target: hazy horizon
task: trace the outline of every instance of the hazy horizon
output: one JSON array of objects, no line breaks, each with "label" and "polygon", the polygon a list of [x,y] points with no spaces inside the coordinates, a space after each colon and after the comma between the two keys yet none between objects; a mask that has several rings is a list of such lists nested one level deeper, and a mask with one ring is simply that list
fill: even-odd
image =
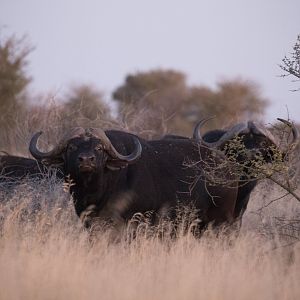
[{"label": "hazy horizon", "polygon": [[1,35],[15,34],[19,37],[26,34],[35,49],[29,56],[28,74],[34,78],[30,87],[34,94],[52,92],[62,95],[73,83],[83,83],[92,84],[104,92],[108,101],[112,91],[122,84],[127,74],[159,68],[178,70],[186,73],[189,84],[206,85],[213,88],[220,79],[234,79],[238,77],[258,83],[261,87],[262,95],[271,101],[265,119],[268,123],[278,117],[287,117],[287,108],[292,119],[300,123],[300,92],[290,92],[299,87],[299,82],[292,82],[293,77],[280,78],[281,70],[278,65],[284,56],[290,53],[300,31],[300,21],[298,15],[300,8],[300,2],[295,0],[281,1],[244,1],[232,0],[224,2],[214,0],[209,2],[203,1],[145,1],[131,0],[124,2],[114,0],[109,2],[91,0],[86,2],[66,0],[62,2],[54,0],[47,6],[43,1],[29,0],[25,2],[2,0],[0,14]]}]

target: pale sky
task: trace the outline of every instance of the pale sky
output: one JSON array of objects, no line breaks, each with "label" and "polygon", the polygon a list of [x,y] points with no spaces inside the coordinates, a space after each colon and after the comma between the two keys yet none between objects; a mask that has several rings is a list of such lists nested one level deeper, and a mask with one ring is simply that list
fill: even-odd
[{"label": "pale sky", "polygon": [[300,0],[181,0],[83,0],[0,0],[0,33],[7,35],[14,32],[18,37],[27,34],[31,43],[36,48],[29,56],[28,73],[34,78],[30,88],[36,93],[45,93],[51,91],[61,95],[74,83],[85,83],[94,85],[105,93],[107,100],[115,88],[123,83],[125,76],[129,73],[157,68],[172,68],[186,73],[189,84],[204,84],[213,88],[219,79],[234,79],[239,76],[245,79],[254,80],[261,85],[262,95],[270,99],[271,103],[265,120],[269,122],[278,117],[287,117],[286,105],[292,118],[300,123],[300,92],[289,91],[300,87],[300,82],[291,82],[292,78],[281,78],[277,76],[283,73],[278,66],[285,54],[290,53],[300,31]]}]

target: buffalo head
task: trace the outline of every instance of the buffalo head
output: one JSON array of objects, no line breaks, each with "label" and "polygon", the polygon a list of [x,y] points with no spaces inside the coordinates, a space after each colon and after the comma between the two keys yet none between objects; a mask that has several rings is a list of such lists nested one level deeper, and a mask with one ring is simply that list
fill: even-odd
[{"label": "buffalo head", "polygon": [[[221,150],[228,149],[228,145],[232,142],[234,138],[239,138],[244,147],[247,151],[247,157],[245,157],[241,154],[238,158],[239,161],[247,159],[249,160],[254,159],[258,155],[268,162],[272,161],[274,154],[274,150],[281,153],[283,158],[285,157],[286,150],[281,148],[273,135],[265,126],[253,121],[249,121],[245,123],[238,123],[228,130],[217,130],[206,133],[202,138],[200,130],[204,123],[212,118],[208,118],[200,121],[194,129],[193,138],[200,142],[205,146]],[[295,126],[290,122],[283,119],[277,119],[291,128],[293,137],[292,144],[296,143],[299,135]],[[211,143],[207,141],[211,139]]]},{"label": "buffalo head", "polygon": [[42,132],[35,133],[31,139],[29,149],[31,153],[37,160],[41,161],[46,165],[56,165],[63,166],[65,174],[69,174],[74,177],[96,173],[95,174],[103,173],[104,170],[118,170],[137,161],[141,155],[142,147],[137,137],[132,136],[132,142],[134,145],[134,149],[131,154],[125,155],[119,153],[108,138],[103,130],[94,128],[86,129],[79,127],[73,129],[58,143],[54,149],[48,152],[41,152],[37,147],[37,142]]}]

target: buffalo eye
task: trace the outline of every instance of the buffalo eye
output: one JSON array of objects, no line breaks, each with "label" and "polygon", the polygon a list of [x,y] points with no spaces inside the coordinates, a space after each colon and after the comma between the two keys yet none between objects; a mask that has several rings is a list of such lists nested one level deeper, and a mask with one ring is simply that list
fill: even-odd
[{"label": "buffalo eye", "polygon": [[103,151],[104,150],[104,146],[100,144],[101,145],[97,145],[95,148],[96,151]]},{"label": "buffalo eye", "polygon": [[66,149],[70,152],[73,152],[77,150],[77,146],[73,144],[69,144],[68,147],[68,149]]}]

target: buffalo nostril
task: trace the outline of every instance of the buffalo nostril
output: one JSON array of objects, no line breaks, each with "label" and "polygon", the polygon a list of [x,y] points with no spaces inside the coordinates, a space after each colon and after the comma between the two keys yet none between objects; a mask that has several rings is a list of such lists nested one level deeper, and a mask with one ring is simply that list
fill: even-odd
[{"label": "buffalo nostril", "polygon": [[78,159],[79,162],[94,162],[95,160],[95,156],[79,156]]}]

